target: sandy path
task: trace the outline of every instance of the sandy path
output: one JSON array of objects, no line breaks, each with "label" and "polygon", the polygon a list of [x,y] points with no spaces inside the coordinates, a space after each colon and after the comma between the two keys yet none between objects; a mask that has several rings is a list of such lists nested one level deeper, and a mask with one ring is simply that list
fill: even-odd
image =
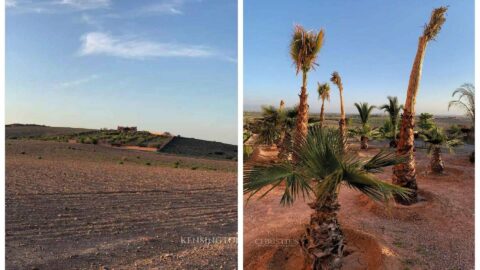
[{"label": "sandy path", "polygon": [[[474,166],[468,162],[468,154],[444,155],[447,171],[445,175],[435,176],[428,173],[429,158],[423,153],[417,152],[418,182],[422,195],[428,200],[411,207],[393,206],[388,210],[356,192],[343,186],[340,195],[341,209],[339,215],[340,223],[346,231],[352,254],[346,257],[344,269],[474,269]],[[281,190],[276,190],[261,200],[251,200],[244,209],[245,269],[298,269],[301,262],[298,257],[301,253],[294,242],[302,232],[303,224],[308,222],[310,210],[301,200],[286,208],[279,205]],[[391,169],[387,168],[379,177],[388,181],[391,179]],[[358,247],[358,236],[374,240]],[[266,239],[283,240],[269,246],[265,246]],[[361,155],[371,155],[374,150],[370,151]]]}]

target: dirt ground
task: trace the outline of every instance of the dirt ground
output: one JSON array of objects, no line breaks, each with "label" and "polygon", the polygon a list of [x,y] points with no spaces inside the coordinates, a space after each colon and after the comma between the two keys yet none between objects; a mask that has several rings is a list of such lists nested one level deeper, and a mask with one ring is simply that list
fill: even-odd
[{"label": "dirt ground", "polygon": [[208,266],[217,269],[235,269],[237,261],[237,246],[235,240],[237,229],[237,191],[236,162],[183,157],[155,153],[118,149],[89,145],[23,140],[6,140],[6,269],[203,269]]},{"label": "dirt ground", "polygon": [[[397,269],[401,270],[412,269],[474,269],[474,165],[469,162],[468,153],[460,151],[456,154],[443,154],[447,172],[442,175],[433,175],[428,171],[429,158],[423,149],[416,152],[417,162],[418,183],[421,196],[426,200],[411,206],[400,206],[393,204],[387,207],[374,202],[357,192],[342,185],[339,198],[341,206],[339,220],[346,236],[348,254],[344,259],[343,269]],[[308,222],[311,209],[301,199],[290,207],[283,207],[279,204],[281,193],[279,188],[260,200],[252,199],[244,206],[244,269],[303,269],[303,256],[296,241],[303,232],[304,226]],[[272,149],[255,154],[257,159],[268,159],[276,152]],[[377,177],[391,182],[392,168],[387,168]],[[362,156],[372,156],[378,149],[357,152]]]}]

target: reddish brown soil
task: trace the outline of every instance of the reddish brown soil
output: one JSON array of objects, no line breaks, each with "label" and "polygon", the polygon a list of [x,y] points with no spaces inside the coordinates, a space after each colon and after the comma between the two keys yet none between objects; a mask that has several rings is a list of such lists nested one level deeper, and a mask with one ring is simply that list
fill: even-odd
[{"label": "reddish brown soil", "polygon": [[[394,204],[387,207],[374,202],[355,191],[342,186],[339,199],[341,206],[339,220],[346,235],[348,255],[344,258],[344,269],[473,269],[474,265],[474,166],[468,160],[468,154],[443,154],[447,172],[443,175],[435,175],[428,172],[429,157],[420,149],[417,153],[418,182],[420,194],[425,200],[412,206],[398,206]],[[282,207],[279,203],[282,190],[278,189],[260,200],[252,199],[244,206],[244,269],[303,269],[303,256],[296,242],[309,219],[310,209],[301,199],[290,207]],[[391,178],[391,167],[377,176],[388,182]],[[371,156],[377,149],[358,152],[362,156]],[[271,151],[262,151],[263,160],[272,155]]]},{"label": "reddish brown soil", "polygon": [[[229,238],[237,236],[236,162],[217,161],[118,149],[89,145],[35,141],[6,141],[6,261],[8,269],[97,269],[104,266],[110,269],[185,269],[210,267],[232,269],[236,267],[236,243]],[[216,239],[217,243],[209,244],[203,243],[196,237],[226,237]],[[197,238],[197,243],[186,243],[186,237]],[[172,167],[179,160],[180,168]]]}]

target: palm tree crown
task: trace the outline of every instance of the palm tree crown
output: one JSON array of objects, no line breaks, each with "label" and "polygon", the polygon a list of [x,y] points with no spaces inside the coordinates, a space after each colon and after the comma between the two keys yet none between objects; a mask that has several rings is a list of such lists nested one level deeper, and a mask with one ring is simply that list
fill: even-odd
[{"label": "palm tree crown", "polygon": [[428,151],[430,153],[434,146],[435,147],[440,146],[445,146],[450,152],[455,147],[463,144],[462,140],[459,138],[458,134],[451,134],[450,136],[445,133],[442,129],[435,126],[427,131],[420,134],[420,135],[424,141],[430,144],[430,148],[429,146]]},{"label": "palm tree crown", "polygon": [[403,161],[392,152],[381,152],[367,160],[362,159],[346,154],[343,148],[342,137],[337,130],[313,127],[301,144],[293,149],[299,158],[298,162],[294,165],[288,162],[284,162],[273,164],[261,164],[245,170],[244,192],[253,195],[267,186],[272,185],[264,194],[266,194],[282,183],[285,183],[284,193],[280,202],[284,205],[292,204],[298,196],[304,197],[314,194],[316,203],[321,203],[328,197],[338,192],[341,182],[346,183],[348,187],[358,190],[375,200],[386,201],[394,194],[405,196],[409,193],[408,189],[403,188],[378,180],[372,173],[380,171],[384,167],[393,165]]},{"label": "palm tree crown", "polygon": [[362,124],[364,126],[368,125],[369,118],[373,109],[376,107],[374,106],[368,106],[370,105],[366,102],[362,103],[356,103],[354,104],[357,109],[359,113]]},{"label": "palm tree crown", "polygon": [[330,85],[327,83],[322,84],[318,83],[318,87],[317,90],[319,99],[322,99],[322,101],[326,101],[325,100],[329,101],[330,99]]},{"label": "palm tree crown", "polygon": [[338,86],[341,86],[342,84],[341,78],[338,72],[337,73],[336,71],[332,73],[331,78],[331,82]]},{"label": "palm tree crown", "polygon": [[383,105],[378,108],[382,110],[383,110],[389,114],[390,119],[391,123],[395,126],[397,125],[401,110],[403,109],[403,105],[399,105],[398,99],[397,97],[387,96],[389,103]]},{"label": "palm tree crown", "polygon": [[317,33],[313,31],[306,31],[301,25],[295,25],[294,31],[290,45],[290,55],[295,65],[297,74],[300,71],[307,73],[315,65],[316,65],[315,61],[319,52],[323,44],[324,37],[324,33],[323,29]]},{"label": "palm tree crown", "polygon": [[[467,116],[471,118],[473,125],[475,122],[475,88],[473,84],[471,84],[467,83],[462,85],[462,86],[458,88],[452,93],[452,97],[454,97],[458,94],[459,96],[457,100],[453,100],[449,102],[448,109],[449,109],[453,106],[458,107],[466,111]],[[466,101],[461,100],[466,98]]]}]

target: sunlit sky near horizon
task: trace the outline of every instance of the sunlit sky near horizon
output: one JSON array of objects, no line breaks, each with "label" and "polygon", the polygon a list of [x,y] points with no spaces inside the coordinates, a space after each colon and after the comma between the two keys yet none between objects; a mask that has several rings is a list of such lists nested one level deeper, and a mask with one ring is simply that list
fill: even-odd
[{"label": "sunlit sky near horizon", "polygon": [[92,0],[49,0],[41,1],[19,0],[6,0],[6,123],[31,123],[55,126],[94,128],[114,128],[118,125],[138,126],[139,129],[158,132],[165,131],[184,136],[237,144],[237,1],[211,0],[174,0],[146,1]]},{"label": "sunlit sky near horizon", "polygon": [[[386,104],[386,96],[398,96],[401,103],[405,101],[409,75],[417,47],[419,37],[422,33],[424,24],[428,22],[432,10],[442,5],[449,6],[445,24],[436,41],[429,43],[426,53],[416,108],[418,113],[427,112],[439,115],[462,114],[460,110],[447,110],[452,92],[463,83],[474,83],[474,0],[444,1],[424,1],[406,0],[384,1],[307,1],[263,1],[245,0],[244,5],[244,59],[244,110],[249,111],[258,111],[262,105],[278,105],[282,98],[288,107],[297,104],[301,83],[301,76],[296,76],[294,67],[288,53],[288,47],[293,27],[297,22],[309,30],[325,29],[325,41],[317,61],[319,66],[309,73],[308,87],[310,112],[319,112],[320,105],[316,91],[317,82],[329,82],[330,74],[335,70],[340,73],[344,86],[344,98],[347,113],[356,113],[354,102],[368,102],[374,105]],[[339,113],[339,104],[338,89],[332,84],[331,102],[326,105],[326,113]]]}]

